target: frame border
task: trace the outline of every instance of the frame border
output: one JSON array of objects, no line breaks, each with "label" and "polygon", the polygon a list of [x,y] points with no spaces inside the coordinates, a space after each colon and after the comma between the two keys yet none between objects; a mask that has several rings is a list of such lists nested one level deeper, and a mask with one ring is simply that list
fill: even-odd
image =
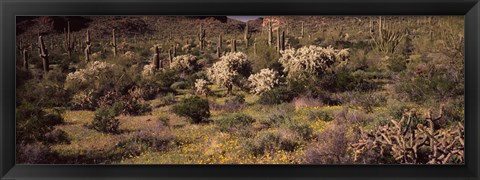
[{"label": "frame border", "polygon": [[[459,179],[468,180],[479,179],[480,165],[480,143],[479,139],[480,101],[479,91],[480,77],[479,51],[480,47],[480,5],[479,0],[325,0],[226,0],[138,0],[70,0],[66,1],[56,0],[0,0],[1,21],[0,26],[0,139],[0,179],[147,179],[266,179],[357,179],[449,179],[455,180]],[[465,165],[340,165],[15,165],[15,62],[15,45],[15,17],[19,15],[92,15],[465,15],[465,106],[465,111],[466,161]]]}]

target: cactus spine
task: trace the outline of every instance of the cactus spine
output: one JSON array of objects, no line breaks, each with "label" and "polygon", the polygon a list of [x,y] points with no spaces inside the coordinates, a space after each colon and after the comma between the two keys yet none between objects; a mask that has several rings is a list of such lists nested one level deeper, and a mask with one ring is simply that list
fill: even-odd
[{"label": "cactus spine", "polygon": [[86,33],[86,38],[85,42],[86,46],[84,51],[85,55],[85,59],[88,63],[90,60],[91,47],[90,34],[88,29]]},{"label": "cactus spine", "polygon": [[112,32],[112,42],[111,44],[113,48],[112,47],[114,57],[116,57],[117,53],[117,45],[116,40],[115,29],[113,29]]},{"label": "cactus spine", "polygon": [[39,48],[40,52],[39,55],[42,59],[43,63],[43,67],[44,73],[47,73],[49,70],[49,56],[48,51],[45,46],[44,41],[42,36],[39,36],[38,39]]}]

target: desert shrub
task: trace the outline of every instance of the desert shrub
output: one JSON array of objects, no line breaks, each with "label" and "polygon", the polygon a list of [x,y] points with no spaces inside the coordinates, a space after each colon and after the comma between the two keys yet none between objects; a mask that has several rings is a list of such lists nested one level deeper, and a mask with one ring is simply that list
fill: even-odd
[{"label": "desert shrub", "polygon": [[260,94],[266,91],[271,90],[275,86],[279,84],[278,74],[276,71],[269,69],[261,69],[259,73],[253,74],[249,76],[248,81],[250,82],[251,92],[255,94]]},{"label": "desert shrub", "polygon": [[228,53],[220,58],[220,61],[216,62],[211,68],[207,69],[207,75],[209,80],[215,84],[226,87],[227,89],[227,94],[231,94],[234,85],[240,85],[241,80],[248,76],[251,71],[251,67],[250,62],[247,58],[246,54],[239,52],[232,52]]},{"label": "desert shrub", "polygon": [[62,78],[65,78],[61,74],[61,72],[51,70],[44,79],[36,79],[36,78],[28,80],[21,86],[17,90],[17,102],[27,102],[32,103],[45,108],[53,107],[66,106],[71,98],[71,93],[64,88],[64,83]]},{"label": "desert shrub", "polygon": [[172,93],[168,93],[168,94],[161,98],[160,100],[162,105],[170,105],[175,103],[176,102],[175,98],[176,99],[174,94]]},{"label": "desert shrub", "polygon": [[292,103],[295,107],[297,109],[304,107],[311,107],[322,106],[323,104],[322,100],[315,98],[304,96],[298,96],[293,99]]},{"label": "desert shrub", "polygon": [[250,140],[245,142],[244,146],[247,151],[251,153],[255,156],[257,156],[269,153],[272,154],[278,150],[293,151],[300,145],[301,138],[293,132],[287,130],[283,130],[267,131],[262,131],[254,138]]},{"label": "desert shrub", "polygon": [[312,121],[320,119],[320,120],[328,122],[331,121],[335,120],[334,119],[330,113],[326,111],[322,110],[318,110],[320,111],[312,111],[308,112],[308,120]]},{"label": "desert shrub", "polygon": [[123,95],[116,91],[108,91],[102,96],[97,100],[97,106],[112,106],[118,109],[120,114],[131,115],[138,115],[146,113],[151,111],[150,105],[143,100],[144,91],[140,88],[133,88],[128,90],[128,94]]},{"label": "desert shrub", "polygon": [[73,109],[81,109],[94,110],[97,104],[92,90],[88,90],[90,91],[82,91],[78,92],[74,95],[73,96],[71,101],[71,105]]},{"label": "desert shrub", "polygon": [[41,143],[36,142],[38,143],[24,144],[18,144],[16,148],[16,163],[21,164],[44,164],[53,163],[56,158],[57,157],[55,153],[52,153],[49,147]]},{"label": "desert shrub", "polygon": [[283,127],[297,133],[300,137],[306,140],[308,140],[312,138],[313,136],[313,130],[309,123],[305,121],[303,121],[291,119],[287,118],[280,126],[281,127]]},{"label": "desert shrub", "polygon": [[465,118],[465,103],[464,96],[460,96],[456,98],[448,101],[446,103],[444,109],[445,118],[448,124],[453,124],[457,122],[464,122]]},{"label": "desert shrub", "polygon": [[419,103],[428,103],[427,100],[443,100],[465,94],[464,93],[464,65],[463,60],[452,60],[440,54],[433,54],[427,57],[423,57],[416,61],[409,63],[406,70],[400,74],[400,82],[395,86],[397,92],[405,94],[410,100]]},{"label": "desert shrub", "polygon": [[373,108],[376,107],[383,105],[386,103],[386,98],[383,96],[376,94],[375,94],[372,92],[366,92],[364,93],[355,93],[353,100],[349,103],[362,107],[367,113],[371,113],[373,112]]},{"label": "desert shrub", "polygon": [[192,96],[187,98],[186,98],[172,107],[172,111],[176,114],[180,116],[188,117],[189,121],[192,123],[198,123],[205,122],[210,117],[210,113],[208,100],[200,98],[201,97],[196,96]]},{"label": "desert shrub", "polygon": [[393,57],[389,57],[387,60],[388,65],[387,66],[391,71],[396,72],[400,72],[406,69],[407,62],[406,57],[399,55],[394,55]]},{"label": "desert shrub", "polygon": [[346,137],[347,130],[346,126],[342,125],[334,124],[330,124],[324,132],[317,137],[318,141],[315,143],[307,147],[304,155],[304,159],[305,163],[312,164],[340,164],[347,163],[351,161],[348,155],[347,150],[348,141]]},{"label": "desert shrub", "polygon": [[[278,53],[275,49],[271,47],[266,44],[261,43],[257,43],[257,49],[256,55],[252,56],[253,57],[252,64],[252,68],[254,72],[258,72],[262,69],[269,68],[279,67],[277,66],[279,65],[277,61],[279,57]],[[259,50],[258,49],[262,49],[261,51]]]},{"label": "desert shrub", "polygon": [[237,112],[245,107],[245,103],[244,105],[245,100],[244,98],[245,96],[241,94],[238,94],[234,96],[225,100],[224,104],[217,104],[213,103],[213,108],[216,110],[221,110],[227,112]]},{"label": "desert shrub", "polygon": [[188,85],[187,82],[183,81],[181,81],[173,83],[170,87],[172,89],[183,89],[187,88]]},{"label": "desert shrub", "polygon": [[219,128],[222,131],[237,131],[245,128],[250,125],[255,121],[252,117],[245,114],[239,113],[233,113],[235,114],[231,114],[226,117],[223,118],[216,121],[215,122],[215,123]]},{"label": "desert shrub", "polygon": [[164,69],[156,73],[154,79],[158,86],[164,89],[169,89],[173,83],[174,83],[179,79],[178,74],[179,73],[175,70],[169,69]]},{"label": "desert shrub", "polygon": [[45,142],[48,143],[52,143],[50,144],[57,143],[64,143],[69,144],[70,142],[70,140],[67,133],[65,131],[58,129],[54,129],[54,130],[45,134]]},{"label": "desert shrub", "polygon": [[124,157],[135,156],[140,154],[148,150],[153,151],[161,151],[165,150],[170,146],[172,141],[174,138],[172,135],[163,131],[159,131],[154,129],[149,129],[145,130],[140,130],[136,132],[129,138],[122,140],[118,143],[117,142],[117,147],[122,149],[122,153]]},{"label": "desert shrub", "polygon": [[275,104],[280,104],[285,102],[289,102],[293,99],[295,95],[289,90],[285,87],[277,87],[265,92],[260,95],[260,99],[258,100],[260,104],[264,104],[268,105]]},{"label": "desert shrub", "polygon": [[90,126],[92,128],[98,131],[108,133],[114,133],[118,132],[120,123],[118,119],[114,118],[120,113],[118,109],[113,106],[109,107],[101,107],[96,110],[95,113],[93,121]]},{"label": "desert shrub", "polygon": [[51,132],[57,124],[63,123],[63,119],[60,111],[47,112],[43,110],[36,105],[25,102],[20,105],[16,108],[16,141],[20,144],[24,144],[39,141],[45,141],[45,134]]}]

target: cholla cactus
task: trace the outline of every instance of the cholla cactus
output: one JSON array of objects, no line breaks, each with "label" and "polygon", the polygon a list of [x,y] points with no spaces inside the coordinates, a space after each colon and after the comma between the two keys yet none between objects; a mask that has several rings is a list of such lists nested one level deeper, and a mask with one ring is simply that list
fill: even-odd
[{"label": "cholla cactus", "polygon": [[249,83],[250,81],[251,92],[255,94],[260,94],[264,92],[272,89],[275,85],[279,84],[279,81],[278,74],[276,71],[269,69],[261,69],[260,73],[252,74],[248,79]]},{"label": "cholla cactus", "polygon": [[216,62],[211,68],[207,69],[207,75],[210,81],[211,81],[215,84],[223,86],[227,88],[227,93],[230,94],[232,90],[235,79],[241,75],[245,75],[245,72],[239,72],[244,70],[248,67],[250,67],[250,63],[247,58],[246,54],[241,52],[230,52],[220,58],[220,61]]},{"label": "cholla cactus", "polygon": [[156,69],[154,64],[147,64],[149,65],[145,65],[143,71],[142,70],[142,75],[144,78],[148,78],[147,79],[152,77],[155,73]]},{"label": "cholla cactus", "polygon": [[195,86],[195,90],[196,94],[200,94],[199,95],[203,94],[208,95],[210,91],[210,90],[207,85],[208,85],[208,81],[203,79],[196,79]]},{"label": "cholla cactus", "polygon": [[321,47],[313,46],[310,46],[297,49],[288,49],[281,52],[282,57],[278,60],[284,66],[284,71],[288,73],[287,78],[305,78],[311,75],[316,75],[320,74],[324,72],[337,61],[342,60],[347,60],[349,55],[349,50],[347,49],[336,50],[330,46],[325,48]]},{"label": "cholla cactus", "polygon": [[66,78],[66,84],[75,84],[80,85],[84,84],[93,83],[91,82],[99,78],[99,76],[107,74],[112,74],[113,69],[115,66],[114,64],[110,64],[105,62],[96,61],[88,63],[85,69],[80,69],[74,72],[68,74]]},{"label": "cholla cactus", "polygon": [[84,109],[93,109],[95,106],[95,100],[93,94],[93,90],[89,90],[91,91],[81,91],[73,96],[71,103],[75,108]]},{"label": "cholla cactus", "polygon": [[195,64],[197,60],[197,57],[192,55],[187,54],[189,55],[184,55],[178,56],[173,58],[173,63],[172,61],[171,68],[172,68],[183,71],[190,71],[194,69],[195,68]]},{"label": "cholla cactus", "polygon": [[128,51],[124,53],[124,56],[131,60],[136,58],[136,54],[132,51]]}]

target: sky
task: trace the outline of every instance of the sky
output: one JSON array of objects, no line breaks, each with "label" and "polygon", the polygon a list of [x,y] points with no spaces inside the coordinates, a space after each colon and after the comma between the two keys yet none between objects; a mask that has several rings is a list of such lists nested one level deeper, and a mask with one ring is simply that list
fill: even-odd
[{"label": "sky", "polygon": [[263,16],[227,16],[230,18],[242,21],[242,22],[246,22],[247,21],[256,19],[261,17]]}]

